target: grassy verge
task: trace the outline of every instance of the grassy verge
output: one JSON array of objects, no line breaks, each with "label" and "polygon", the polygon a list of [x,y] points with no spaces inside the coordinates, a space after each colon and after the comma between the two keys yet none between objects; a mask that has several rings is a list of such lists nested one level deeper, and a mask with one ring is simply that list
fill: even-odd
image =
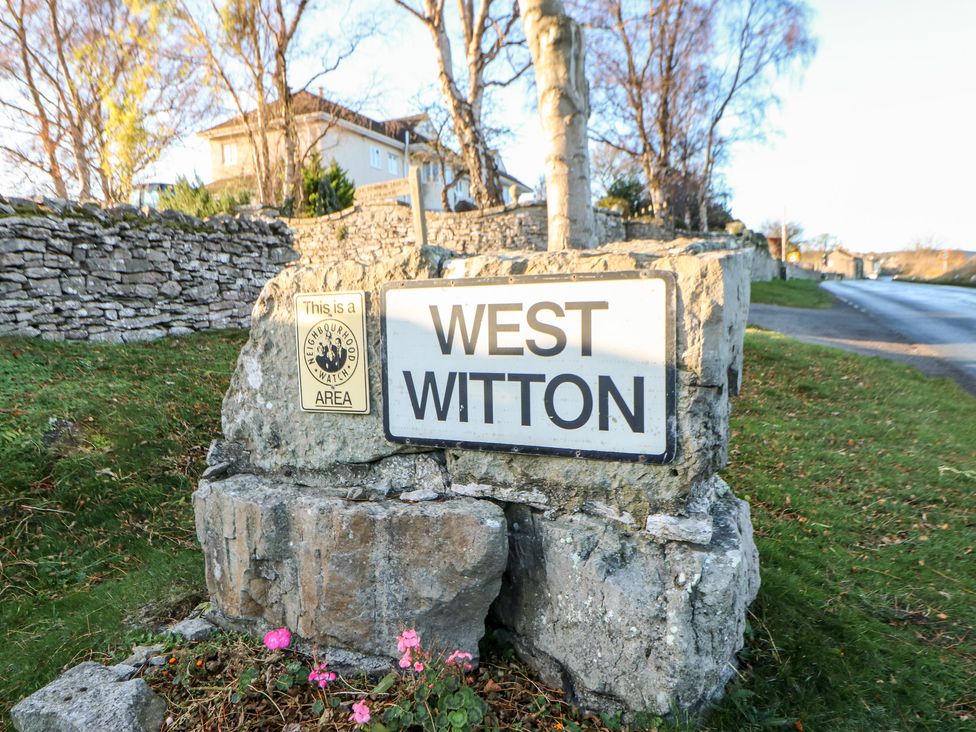
[{"label": "grassy verge", "polygon": [[734,405],[731,463],[724,476],[740,496],[750,499],[762,567],[762,588],[755,607],[744,680],[736,684],[708,726],[713,730],[758,729],[799,720],[809,730],[952,730],[976,725],[976,464],[976,400],[950,381],[929,379],[909,367],[799,343],[774,333],[748,333],[745,390]]},{"label": "grassy verge", "polygon": [[902,282],[939,285],[961,287],[976,288],[976,282],[969,278],[965,279],[925,279],[896,276],[893,281]]},{"label": "grassy verge", "polygon": [[195,541],[189,496],[202,468],[207,444],[219,430],[220,402],[245,333],[223,333],[125,346],[55,343],[29,339],[0,339],[0,644],[0,709],[51,680],[62,666],[112,650],[124,641],[123,619],[149,602],[165,603],[202,590],[202,567]]},{"label": "grassy verge", "polygon": [[834,301],[832,296],[825,290],[820,287],[819,281],[807,280],[774,280],[767,282],[752,282],[751,287],[751,302],[758,303],[801,308],[819,308],[830,307]]},{"label": "grassy verge", "polygon": [[[906,366],[806,345],[772,333],[749,332],[745,389],[734,405],[731,466],[723,474],[737,493],[751,501],[764,583],[752,612],[750,636],[739,677],[702,727],[708,730],[953,730],[971,728],[976,718],[976,456],[976,401],[949,381],[928,379]],[[193,540],[189,497],[206,445],[217,431],[220,399],[243,335],[217,334],[121,348],[0,340],[0,553],[2,560],[0,699],[10,703],[51,679],[62,665],[119,651],[127,638],[120,620],[169,587],[199,587],[200,556]],[[256,705],[252,728],[283,723],[277,707],[293,720],[336,710],[329,727],[350,726],[344,699],[341,711],[308,686],[277,684],[289,661],[236,638],[222,644],[175,650],[176,674],[201,683],[169,692],[184,720],[222,719],[232,729],[242,710],[209,674],[219,675],[234,688],[258,666],[271,669],[255,677],[274,703]],[[573,716],[555,693],[538,685],[516,664],[496,653],[471,684],[491,702],[491,712],[510,729],[620,729],[615,721]],[[52,436],[49,418],[69,419],[77,426]]]}]

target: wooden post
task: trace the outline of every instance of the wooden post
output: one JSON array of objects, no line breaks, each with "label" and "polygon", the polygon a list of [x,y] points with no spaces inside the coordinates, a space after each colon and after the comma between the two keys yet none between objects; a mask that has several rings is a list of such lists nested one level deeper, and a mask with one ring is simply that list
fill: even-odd
[{"label": "wooden post", "polygon": [[411,203],[412,217],[416,243],[418,247],[427,245],[427,231],[422,189],[419,166],[411,165],[408,172],[409,192]]}]

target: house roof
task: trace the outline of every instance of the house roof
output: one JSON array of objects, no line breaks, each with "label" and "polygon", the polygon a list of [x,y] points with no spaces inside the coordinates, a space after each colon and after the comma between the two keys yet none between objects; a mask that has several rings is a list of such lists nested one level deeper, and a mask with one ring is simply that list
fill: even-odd
[{"label": "house roof", "polygon": [[830,254],[839,254],[847,257],[851,259],[861,259],[861,257],[857,255],[842,247],[836,247]]},{"label": "house roof", "polygon": [[[429,139],[417,132],[416,128],[428,120],[428,114],[422,113],[380,121],[375,120],[338,103],[302,89],[294,95],[292,101],[293,113],[296,117],[309,114],[324,113],[357,125],[405,144],[409,131],[411,143],[430,143]],[[202,137],[210,137],[223,131],[230,131],[242,124],[242,119],[240,115],[227,119],[199,133]],[[500,177],[508,179],[529,191],[533,190],[508,172],[499,171]],[[280,116],[281,102],[276,100],[268,106],[272,118]],[[245,114],[248,119],[256,113],[252,111]],[[458,153],[451,153],[455,158],[460,159]]]},{"label": "house roof", "polygon": [[[410,132],[412,141],[426,141],[414,129],[427,119],[425,114],[419,114],[382,121],[375,120],[338,103],[307,91],[302,90],[293,95],[292,102],[293,113],[296,117],[309,114],[324,113],[383,135],[402,143],[406,143],[406,133]],[[243,124],[242,116],[238,115],[227,119],[199,133],[202,137],[209,137],[224,131],[228,131]],[[269,106],[269,112],[273,119],[281,116],[281,101],[274,101]],[[251,111],[244,114],[249,120],[256,112]]]}]

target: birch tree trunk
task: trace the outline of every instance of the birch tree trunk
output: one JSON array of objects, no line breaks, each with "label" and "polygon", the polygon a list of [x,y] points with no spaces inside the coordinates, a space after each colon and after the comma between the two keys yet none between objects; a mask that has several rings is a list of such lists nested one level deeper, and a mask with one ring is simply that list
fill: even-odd
[{"label": "birch tree trunk", "polygon": [[[493,0],[481,0],[476,7],[473,0],[458,0],[460,32],[467,75],[467,88],[463,89],[456,75],[444,0],[425,0],[415,3],[405,0],[394,0],[397,5],[414,15],[429,30],[436,52],[439,84],[469,178],[471,196],[478,207],[483,209],[498,205],[503,201],[497,161],[489,145],[482,118],[482,106],[486,89],[486,68],[507,45],[509,31],[516,18],[514,14],[504,17],[492,14]],[[486,38],[486,34],[491,28],[494,34]]]},{"label": "birch tree trunk", "polygon": [[585,71],[583,37],[580,26],[567,16],[561,0],[518,0],[535,71],[540,119],[548,139],[546,174],[548,224],[548,250],[596,247],[595,227],[591,199],[587,128],[589,112],[589,95]]}]

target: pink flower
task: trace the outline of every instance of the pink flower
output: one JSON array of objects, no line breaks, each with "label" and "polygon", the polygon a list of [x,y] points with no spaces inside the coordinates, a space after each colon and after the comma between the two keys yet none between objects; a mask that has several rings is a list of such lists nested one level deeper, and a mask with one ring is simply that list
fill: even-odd
[{"label": "pink flower", "polygon": [[423,671],[425,667],[423,663],[419,661],[418,661],[413,664],[413,669],[417,672],[421,672]]},{"label": "pink flower", "polygon": [[327,670],[327,662],[322,662],[313,668],[309,675],[308,679],[309,683],[317,683],[320,688],[325,688],[328,683],[336,680],[337,676],[335,673]]},{"label": "pink flower", "polygon": [[402,657],[399,662],[399,667],[404,669],[408,668],[412,665],[413,661],[412,660],[411,653],[408,649]]},{"label": "pink flower", "polygon": [[464,661],[469,661],[473,658],[472,654],[458,650],[456,650],[450,654],[446,660],[446,663],[457,663],[459,664]]},{"label": "pink flower", "polygon": [[402,632],[397,639],[397,647],[399,652],[403,653],[412,648],[419,647],[420,643],[420,638],[415,629],[409,629]]},{"label": "pink flower", "polygon": [[368,706],[365,702],[357,702],[352,705],[353,712],[349,719],[358,725],[362,725],[368,723],[372,717]]},{"label": "pink flower", "polygon": [[274,650],[287,647],[291,642],[291,632],[285,627],[272,630],[265,634],[263,641],[265,646],[270,650]]}]

